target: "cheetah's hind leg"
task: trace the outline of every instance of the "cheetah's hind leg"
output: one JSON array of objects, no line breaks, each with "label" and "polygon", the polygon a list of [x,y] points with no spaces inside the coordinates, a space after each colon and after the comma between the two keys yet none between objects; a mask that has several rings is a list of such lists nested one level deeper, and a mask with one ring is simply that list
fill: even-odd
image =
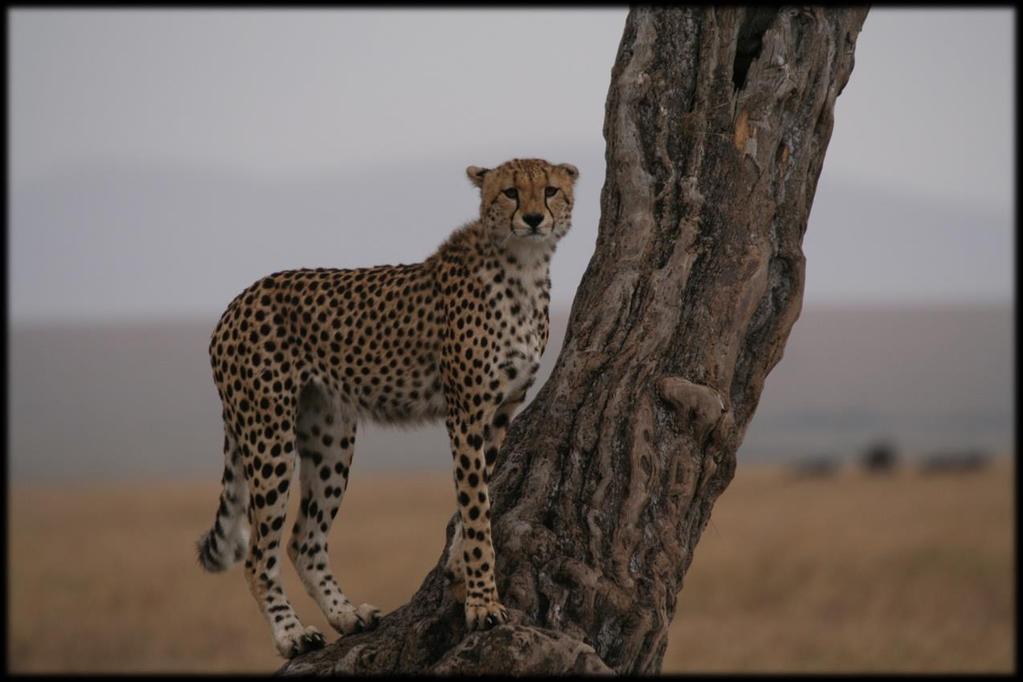
[{"label": "cheetah's hind leg", "polygon": [[379,609],[369,604],[363,604],[357,607],[345,596],[329,565],[327,537],[332,523],[339,510],[347,485],[353,456],[356,428],[355,416],[320,383],[310,382],[300,394],[297,428],[296,432],[300,461],[301,498],[299,516],[293,527],[288,553],[309,595],[315,600],[329,622],[340,634],[349,634],[375,628],[379,619]]},{"label": "cheetah's hind leg", "polygon": [[248,554],[245,563],[245,576],[252,594],[271,628],[276,648],[283,657],[289,658],[325,646],[325,638],[315,627],[303,627],[286,595],[280,580],[279,550],[283,541],[284,525],[292,476],[297,463],[294,453],[294,430],[292,426],[266,418],[265,414],[282,414],[277,408],[285,408],[280,396],[273,396],[259,410],[255,424],[270,424],[266,428],[252,427],[239,438],[243,448],[243,461],[250,474],[248,480],[250,500],[249,509],[251,536]]}]

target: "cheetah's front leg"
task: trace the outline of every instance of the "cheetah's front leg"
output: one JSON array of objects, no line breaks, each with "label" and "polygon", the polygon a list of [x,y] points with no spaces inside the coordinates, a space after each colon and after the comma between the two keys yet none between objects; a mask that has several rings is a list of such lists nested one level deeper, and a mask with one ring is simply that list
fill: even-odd
[{"label": "cheetah's front leg", "polygon": [[[512,417],[525,398],[525,389],[502,404],[488,426],[484,428],[485,468],[483,472],[483,483],[489,486],[495,460],[504,442]],[[462,542],[464,535],[461,514],[456,522],[445,568],[445,575],[451,595],[456,601],[464,602],[466,597],[465,568],[464,564]]]},{"label": "cheetah's front leg", "polygon": [[491,501],[487,482],[485,478],[486,466],[483,448],[483,423],[449,416],[447,423],[455,462],[454,477],[461,524],[461,545],[466,589],[465,604],[466,623],[469,630],[486,629],[507,621],[507,611],[499,601],[494,573],[495,555],[491,537],[490,514]]}]

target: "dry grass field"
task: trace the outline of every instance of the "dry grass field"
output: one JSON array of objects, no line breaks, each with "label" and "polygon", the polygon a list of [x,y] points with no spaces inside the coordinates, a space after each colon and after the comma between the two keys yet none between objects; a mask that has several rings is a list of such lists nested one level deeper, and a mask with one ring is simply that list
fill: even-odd
[{"label": "dry grass field", "polygon": [[[907,471],[880,478],[849,471],[831,479],[795,479],[779,468],[743,466],[716,506],[685,582],[664,662],[664,672],[713,671],[1013,671],[1015,663],[1014,489],[1010,462],[1004,461],[984,472],[930,477]],[[8,667],[10,672],[181,672],[273,671],[281,662],[238,568],[221,575],[203,575],[194,559],[193,542],[213,521],[218,486],[207,484],[138,483],[88,487],[56,486],[14,488],[10,495]],[[330,544],[333,562],[348,596],[391,610],[408,599],[441,551],[445,524],[454,505],[447,475],[360,475],[357,471]],[[287,564],[284,583],[304,621],[331,632]]]}]

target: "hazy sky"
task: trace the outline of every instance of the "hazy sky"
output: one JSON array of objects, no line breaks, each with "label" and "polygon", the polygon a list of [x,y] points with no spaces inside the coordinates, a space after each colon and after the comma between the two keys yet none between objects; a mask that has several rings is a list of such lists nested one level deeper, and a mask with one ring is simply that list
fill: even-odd
[{"label": "hazy sky", "polygon": [[[470,218],[477,202],[461,171],[467,164],[494,164],[514,156],[542,156],[579,165],[583,172],[574,230],[554,261],[554,298],[568,302],[593,248],[602,175],[604,102],[626,10],[428,10],[21,10],[9,12],[10,179],[13,202],[11,233],[11,311],[16,319],[219,312],[236,292],[265,271],[305,265],[350,266],[423,259],[457,223]],[[1014,16],[1012,10],[872,10],[858,41],[854,74],[837,104],[835,126],[805,244],[808,259],[807,300],[1011,300],[1012,276]],[[272,226],[273,210],[243,197],[275,194],[278,187],[316,187],[339,178],[370,183],[343,207],[287,212]],[[199,209],[209,198],[190,196],[178,176],[252,185],[237,194],[254,215]],[[158,171],[164,191],[110,193],[112,169],[135,176]],[[182,228],[173,240],[157,230],[169,211],[160,201],[182,206]],[[390,222],[367,236],[365,222],[375,203],[385,203]],[[851,264],[850,250],[859,248],[867,261],[892,263],[871,273]],[[848,215],[876,198],[878,208],[861,224]],[[230,267],[203,255],[213,247],[233,253]],[[308,200],[290,199],[304,206],[331,201],[329,187]],[[303,242],[302,249],[275,242],[274,231]],[[428,200],[416,194],[417,176],[432,193]],[[424,201],[438,207],[422,225]],[[390,177],[409,187],[388,187]],[[334,258],[335,241],[346,248]],[[898,231],[889,246],[880,241]]]}]

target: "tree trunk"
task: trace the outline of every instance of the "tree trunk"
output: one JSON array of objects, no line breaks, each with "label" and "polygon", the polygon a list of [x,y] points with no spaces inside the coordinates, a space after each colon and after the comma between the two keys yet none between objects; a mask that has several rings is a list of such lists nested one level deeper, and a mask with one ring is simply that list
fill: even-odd
[{"label": "tree trunk", "polygon": [[801,243],[832,128],[834,105],[852,70],[854,46],[867,9],[634,8],[629,14],[613,71],[606,107],[607,168],[596,249],[576,295],[564,344],[553,374],[532,403],[514,420],[491,483],[499,594],[512,613],[512,624],[467,635],[461,605],[446,593],[441,558],[410,602],[385,617],[377,630],[348,637],[285,664],[282,673],[401,672],[470,673],[610,672],[655,674],[660,669],[679,590],[714,502],[733,477],[738,448],[758,402],[766,376],[777,362],[801,307],[805,269]]}]

